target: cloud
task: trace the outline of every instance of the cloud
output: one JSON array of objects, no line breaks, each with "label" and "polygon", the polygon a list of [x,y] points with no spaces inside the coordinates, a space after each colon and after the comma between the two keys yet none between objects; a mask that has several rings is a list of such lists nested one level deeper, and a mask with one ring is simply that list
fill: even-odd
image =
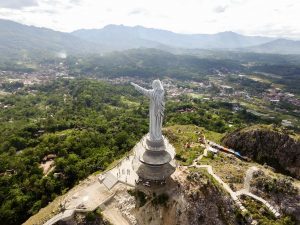
[{"label": "cloud", "polygon": [[218,6],[216,7],[212,10],[216,13],[221,13],[225,12],[228,7],[229,6]]},{"label": "cloud", "polygon": [[59,12],[54,9],[44,9],[34,8],[30,8],[28,9],[25,9],[21,10],[25,13],[29,13],[42,14],[56,14]]},{"label": "cloud", "polygon": [[1,0],[0,3],[0,8],[18,9],[22,9],[26,7],[38,6],[38,4],[37,0]]},{"label": "cloud", "polygon": [[269,23],[270,24],[265,24],[258,28],[257,28],[255,32],[259,35],[274,37],[287,38],[295,39],[299,39],[300,35],[300,34],[299,30],[295,29],[292,27],[288,25],[273,24]]},{"label": "cloud", "polygon": [[70,0],[71,5],[72,4],[76,4],[76,5],[81,3],[82,0]]},{"label": "cloud", "polygon": [[127,14],[129,15],[149,15],[149,14],[148,10],[141,8],[137,8],[139,9],[134,9]]},{"label": "cloud", "polygon": [[215,33],[229,30],[249,35],[288,36],[300,38],[300,22],[300,0],[294,0],[204,0],[150,0],[152,1],[144,0],[77,0],[0,0],[0,17],[24,23],[30,25],[45,27],[67,32],[83,28],[90,29],[103,27],[108,24],[123,24],[131,26],[141,25],[146,27],[150,27],[170,30],[174,32],[195,33]]}]

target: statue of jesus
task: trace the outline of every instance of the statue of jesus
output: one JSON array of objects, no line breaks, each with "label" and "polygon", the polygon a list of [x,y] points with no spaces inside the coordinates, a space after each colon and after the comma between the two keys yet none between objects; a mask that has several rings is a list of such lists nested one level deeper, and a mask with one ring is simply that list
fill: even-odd
[{"label": "statue of jesus", "polygon": [[150,119],[149,132],[150,136],[150,140],[155,141],[163,140],[162,139],[162,125],[164,114],[165,105],[164,100],[164,90],[162,84],[160,80],[154,80],[152,84],[153,89],[149,90],[143,88],[136,84],[131,82],[131,83],[135,88],[137,90],[146,96],[150,98],[150,107],[149,111]]}]

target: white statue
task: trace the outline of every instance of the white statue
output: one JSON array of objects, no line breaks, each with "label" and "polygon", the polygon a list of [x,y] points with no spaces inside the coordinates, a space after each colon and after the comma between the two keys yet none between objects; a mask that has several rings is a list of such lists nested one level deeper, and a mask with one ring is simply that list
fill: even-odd
[{"label": "white statue", "polygon": [[152,84],[153,89],[149,90],[143,88],[136,84],[131,82],[131,83],[135,88],[137,90],[143,94],[150,98],[150,107],[149,111],[150,117],[150,123],[149,128],[150,140],[155,141],[163,140],[162,139],[162,125],[164,114],[165,105],[164,100],[164,90],[162,84],[160,80],[154,80]]}]

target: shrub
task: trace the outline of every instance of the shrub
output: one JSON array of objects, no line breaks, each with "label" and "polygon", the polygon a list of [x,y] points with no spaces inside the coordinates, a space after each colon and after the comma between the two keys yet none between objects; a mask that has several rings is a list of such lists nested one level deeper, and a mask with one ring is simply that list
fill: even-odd
[{"label": "shrub", "polygon": [[85,217],[87,221],[95,221],[96,220],[96,216],[94,212],[89,212],[85,215],[87,216]]},{"label": "shrub", "polygon": [[152,203],[155,205],[166,205],[166,204],[169,199],[169,195],[165,193],[163,193],[159,195],[152,200]]}]

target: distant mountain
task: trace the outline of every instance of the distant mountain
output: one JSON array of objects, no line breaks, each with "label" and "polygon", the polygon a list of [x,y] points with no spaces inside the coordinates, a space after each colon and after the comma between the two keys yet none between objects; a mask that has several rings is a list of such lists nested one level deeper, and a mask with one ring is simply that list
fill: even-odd
[{"label": "distant mountain", "polygon": [[116,25],[109,25],[101,29],[83,29],[72,32],[73,35],[85,40],[98,44],[102,44],[110,47],[115,50],[125,50],[135,48],[158,48],[160,47],[165,48],[169,48],[158,41],[153,40],[145,38],[145,35],[141,36],[138,31],[133,28],[134,27],[129,27],[121,25],[120,26]]},{"label": "distant mountain", "polygon": [[258,45],[274,40],[274,39],[266,37],[249,36],[245,36],[232,32],[225,32],[214,34],[180,34],[169,31],[149,28],[147,28],[140,26],[131,27],[122,25],[109,25],[101,29],[88,29],[90,30],[83,29],[72,32],[73,35],[94,43],[99,43],[110,46],[118,50],[121,49],[126,49],[144,47],[148,47],[148,48],[169,46],[175,48],[184,48],[193,49],[197,48],[204,49],[228,49],[241,48]]},{"label": "distant mountain", "polygon": [[33,55],[37,57],[44,56],[59,54],[63,53],[68,54],[77,54],[97,51],[101,49],[99,45],[95,46],[95,44],[89,43],[85,40],[83,40],[70,34],[51,30],[49,29],[23,25],[15,22],[0,19],[0,52],[1,56],[22,57],[32,56]]},{"label": "distant mountain", "polygon": [[300,41],[296,41],[283,39],[278,39],[267,43],[251,47],[244,49],[244,50],[252,52],[261,53],[283,54],[300,54]]},{"label": "distant mountain", "polygon": [[300,42],[281,39],[277,40],[266,37],[245,36],[232,32],[225,32],[214,34],[180,34],[169,31],[142,27],[142,26],[131,27],[120,25],[109,25],[101,29],[78,30],[71,33],[58,32],[50,29],[34,27],[21,24],[11,21],[0,19],[0,58],[38,58],[68,54],[75,55],[88,53],[89,54],[94,54],[140,48],[155,48],[177,54],[189,54],[200,55],[219,58],[219,54],[223,55],[220,59],[229,54],[229,50],[241,52],[275,53],[282,54],[300,54]]}]

